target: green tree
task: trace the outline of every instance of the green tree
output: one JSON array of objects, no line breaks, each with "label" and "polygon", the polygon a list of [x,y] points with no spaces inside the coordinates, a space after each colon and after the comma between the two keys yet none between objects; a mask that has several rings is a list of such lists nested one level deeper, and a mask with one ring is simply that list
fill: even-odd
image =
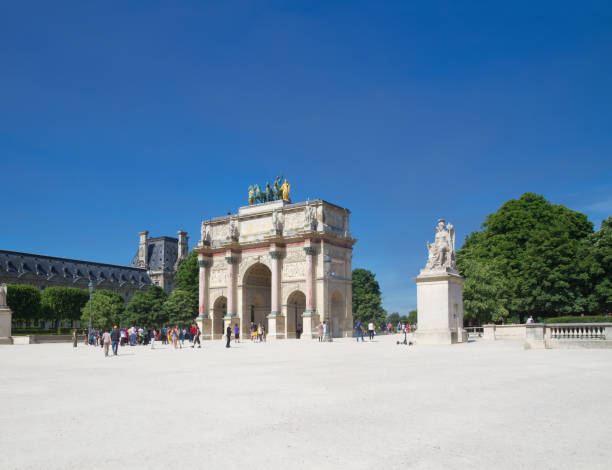
[{"label": "green tree", "polygon": [[372,321],[377,325],[379,325],[386,320],[386,312],[383,308],[379,283],[376,281],[375,276],[371,271],[364,269],[358,268],[353,270],[352,275],[352,304],[354,320],[359,320],[365,323]]},{"label": "green tree", "polygon": [[28,285],[15,285],[9,284],[7,287],[7,305],[11,308],[13,321],[24,321],[39,320],[41,317],[40,296],[40,290],[35,287]]},{"label": "green tree", "polygon": [[160,327],[167,324],[169,320],[167,313],[162,307],[169,295],[159,286],[153,286],[145,291],[140,291],[136,292],[125,308],[125,314],[122,320],[122,325],[125,326],[133,325],[138,326],[156,326]]},{"label": "green tree", "polygon": [[177,289],[172,292],[163,305],[163,309],[167,316],[170,324],[188,325],[193,323],[198,314],[198,294],[190,290]]},{"label": "green tree", "polygon": [[591,270],[591,276],[593,284],[593,288],[589,300],[592,312],[601,314],[612,313],[612,215],[602,222],[600,230],[594,233],[590,239],[591,245],[591,257],[589,258]]},{"label": "green tree", "polygon": [[81,315],[81,310],[88,300],[89,296],[88,292],[83,289],[68,287],[49,287],[41,292],[41,308],[44,317],[49,320],[55,321],[58,327],[60,321],[71,321],[78,320]]},{"label": "green tree", "polygon": [[407,323],[411,324],[415,324],[418,323],[417,312],[417,310],[411,310],[409,313],[407,321]]},{"label": "green tree", "polygon": [[198,292],[199,278],[199,274],[198,257],[197,253],[192,251],[187,256],[180,264],[175,275],[175,281],[178,289],[185,291],[189,291]]},{"label": "green tree", "polygon": [[582,260],[593,228],[586,215],[573,211],[561,205],[553,205],[541,196],[531,193],[525,193],[517,200],[510,200],[503,204],[498,211],[487,216],[480,232],[474,232],[467,237],[463,246],[457,253],[457,266],[466,279],[464,286],[464,307],[466,319],[479,322],[500,321],[508,317],[518,317],[522,322],[527,316],[548,317],[563,314],[588,312],[588,300],[586,294],[589,290],[590,278],[584,267]]},{"label": "green tree", "polygon": [[391,324],[395,326],[396,325],[400,322],[400,316],[398,312],[394,312],[387,316],[386,321],[391,323]]},{"label": "green tree", "polygon": [[[125,302],[122,296],[118,293],[108,290],[94,290],[91,302],[92,326],[99,328],[111,328],[115,325],[120,325],[125,306]],[[81,316],[80,320],[83,325],[88,325],[90,316],[90,301],[88,300],[81,310]]]}]

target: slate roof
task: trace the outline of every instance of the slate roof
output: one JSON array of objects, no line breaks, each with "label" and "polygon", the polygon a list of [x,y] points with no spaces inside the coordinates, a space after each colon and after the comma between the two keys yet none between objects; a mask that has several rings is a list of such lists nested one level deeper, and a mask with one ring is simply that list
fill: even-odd
[{"label": "slate roof", "polygon": [[91,280],[96,284],[104,282],[116,284],[120,288],[127,283],[135,287],[143,287],[153,284],[145,269],[78,260],[41,255],[28,253],[0,250],[0,274],[8,275],[17,278],[29,274],[40,279],[50,280],[58,277],[75,283],[84,279]]},{"label": "slate roof", "polygon": [[[162,236],[164,237],[149,238],[147,241],[147,259],[146,261],[149,271],[173,271],[178,258],[178,239],[176,238]],[[138,252],[134,257],[131,264],[132,268],[138,266]]]}]

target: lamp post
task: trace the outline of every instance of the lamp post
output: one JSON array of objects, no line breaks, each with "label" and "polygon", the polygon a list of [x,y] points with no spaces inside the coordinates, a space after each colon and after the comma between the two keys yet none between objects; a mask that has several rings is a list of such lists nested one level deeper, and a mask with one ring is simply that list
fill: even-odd
[{"label": "lamp post", "polygon": [[330,288],[329,290],[329,280],[333,277],[333,273],[331,273],[331,258],[329,254],[325,254],[324,259],[324,273],[327,285],[326,287],[327,291],[327,315],[326,315],[328,323],[327,333],[328,337],[325,339],[330,342],[333,342],[332,329],[331,301],[329,297]]},{"label": "lamp post", "polygon": [[[94,284],[93,286],[93,282],[90,278],[89,284],[88,282],[89,294],[90,313],[89,320],[88,337],[90,336],[91,335],[92,325],[92,302],[93,290]],[[88,338],[88,342],[89,342],[89,338]]]}]

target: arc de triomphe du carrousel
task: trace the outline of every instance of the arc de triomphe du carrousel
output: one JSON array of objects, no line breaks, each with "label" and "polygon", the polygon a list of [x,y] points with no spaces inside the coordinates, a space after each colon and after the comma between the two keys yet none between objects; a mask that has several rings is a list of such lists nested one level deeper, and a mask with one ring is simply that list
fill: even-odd
[{"label": "arc de triomphe du carrousel", "polygon": [[216,218],[202,222],[201,239],[194,250],[198,253],[199,269],[199,315],[197,320],[205,340],[222,338],[227,325],[239,324],[242,338],[248,336],[251,322],[265,326],[268,338],[296,338],[296,332],[302,331],[301,339],[311,339],[316,336],[316,325],[326,320],[334,337],[349,336],[353,333],[351,269],[352,247],[357,241],[350,236],[349,223],[350,211],[322,200],[291,203],[289,196],[290,184],[277,176],[273,186],[267,185],[263,191],[256,185],[249,188],[249,205],[239,208],[238,213]]}]

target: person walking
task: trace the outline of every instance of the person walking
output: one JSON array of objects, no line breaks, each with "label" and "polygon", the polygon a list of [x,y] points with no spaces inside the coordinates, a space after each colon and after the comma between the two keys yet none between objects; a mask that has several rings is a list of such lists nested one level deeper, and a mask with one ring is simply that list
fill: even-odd
[{"label": "person walking", "polygon": [[201,331],[198,325],[196,324],[194,325],[193,342],[194,347],[197,341],[198,347],[199,348],[201,348],[201,342],[200,338],[201,334]]},{"label": "person walking", "polygon": [[328,333],[328,326],[325,319],[325,321],[323,321],[323,337],[327,337]]},{"label": "person walking", "polygon": [[157,334],[157,332],[155,328],[154,327],[151,331],[151,349],[154,349],[154,345],[156,340]]},{"label": "person walking", "polygon": [[117,356],[118,352],[118,348],[120,339],[120,332],[117,326],[115,325],[112,331],[111,336],[111,340],[113,355]]},{"label": "person walking", "polygon": [[371,320],[368,324],[368,333],[370,341],[373,341],[375,331],[375,327],[373,322]]},{"label": "person walking", "polygon": [[109,357],[109,350],[111,343],[111,335],[108,330],[109,329],[105,329],[101,339],[103,344],[104,353],[105,357]]},{"label": "person walking", "polygon": [[72,335],[73,343],[73,347],[76,348],[77,346],[77,329],[75,328],[74,327]]},{"label": "person walking", "polygon": [[318,336],[318,341],[321,342],[322,342],[323,334],[323,323],[319,323],[316,328],[317,328]]},{"label": "person walking", "polygon": [[226,348],[230,348],[231,337],[232,331],[231,325],[228,324],[226,331]]},{"label": "person walking", "polygon": [[234,327],[234,341],[235,343],[239,343],[240,331],[238,324],[235,324]]},{"label": "person walking", "polygon": [[362,328],[361,321],[358,320],[355,327],[356,340],[358,343],[359,339],[360,337],[363,343],[364,341],[364,340]]}]

